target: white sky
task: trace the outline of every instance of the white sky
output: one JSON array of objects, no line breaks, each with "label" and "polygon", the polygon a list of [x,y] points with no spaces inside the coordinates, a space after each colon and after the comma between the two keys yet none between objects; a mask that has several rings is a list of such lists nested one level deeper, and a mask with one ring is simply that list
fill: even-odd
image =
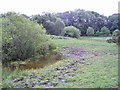
[{"label": "white sky", "polygon": [[18,13],[19,12],[21,14],[25,14],[30,16],[31,15],[40,14],[42,12],[63,12],[68,10],[81,9],[93,11],[95,11],[106,16],[111,15],[115,13],[118,13],[118,1],[120,0],[1,0],[0,3],[0,14],[3,13],[7,12],[8,11],[13,11]]}]

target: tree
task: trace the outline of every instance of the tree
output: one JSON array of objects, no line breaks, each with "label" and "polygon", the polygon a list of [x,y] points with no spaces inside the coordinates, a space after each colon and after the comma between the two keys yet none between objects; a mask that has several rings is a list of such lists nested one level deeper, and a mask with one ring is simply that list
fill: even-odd
[{"label": "tree", "polygon": [[8,13],[0,14],[0,18],[3,17],[5,17],[17,15],[17,13],[13,12],[6,12]]},{"label": "tree", "polygon": [[64,22],[60,19],[58,18],[55,23],[55,29],[54,27],[55,31],[55,35],[60,35],[63,30],[65,26]]},{"label": "tree", "polygon": [[96,31],[101,29],[103,26],[107,25],[107,17],[99,14],[99,13],[92,11],[87,11],[79,9],[77,9],[73,11],[68,11],[61,13],[57,13],[56,16],[60,18],[64,21],[66,27],[67,26],[73,26],[81,30],[81,34],[84,35],[86,35],[87,29],[89,27],[93,27],[94,29],[95,34],[96,32]]},{"label": "tree", "polygon": [[51,48],[52,43],[51,45],[49,38],[46,36],[46,32],[42,25],[38,25],[36,22],[28,20],[28,19],[23,16],[19,15],[10,15],[8,16],[0,19],[2,19],[2,56],[3,62],[9,61],[12,60],[22,60],[33,57],[40,54],[44,54],[43,55],[51,50],[52,46]]},{"label": "tree", "polygon": [[89,36],[95,35],[94,34],[94,29],[92,27],[88,27],[86,34]]},{"label": "tree", "polygon": [[52,22],[49,20],[44,23],[44,27],[45,27],[48,34],[55,35],[55,27],[54,29],[55,25],[54,22]]},{"label": "tree", "polygon": [[105,26],[101,28],[101,36],[109,36],[110,34],[110,30]]},{"label": "tree", "polygon": [[44,15],[40,15],[42,16],[38,15],[32,16],[32,19],[30,20],[36,20],[38,23],[43,25],[44,27],[45,28],[46,28],[47,33],[53,35],[60,35],[61,31],[63,30],[65,25],[63,21],[59,18],[52,14],[48,13],[44,13]]},{"label": "tree", "polygon": [[61,34],[62,35],[68,37],[79,38],[81,34],[80,30],[73,26],[67,26],[67,28],[66,26]]},{"label": "tree", "polygon": [[117,29],[120,29],[119,25],[120,27],[120,14],[114,14],[108,17],[108,24],[107,25],[110,30],[111,33],[111,35],[113,31]]}]

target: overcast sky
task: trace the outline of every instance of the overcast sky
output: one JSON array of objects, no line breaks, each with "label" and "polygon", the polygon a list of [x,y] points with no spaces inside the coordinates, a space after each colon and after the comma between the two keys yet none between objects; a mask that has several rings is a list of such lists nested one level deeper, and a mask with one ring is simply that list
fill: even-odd
[{"label": "overcast sky", "polygon": [[81,9],[93,11],[95,11],[106,16],[112,15],[114,13],[118,13],[118,1],[120,0],[1,0],[0,3],[0,14],[3,13],[7,12],[8,11],[13,11],[18,13],[19,12],[21,14],[25,14],[30,16],[31,15],[40,14],[42,12],[63,12],[68,10]]}]

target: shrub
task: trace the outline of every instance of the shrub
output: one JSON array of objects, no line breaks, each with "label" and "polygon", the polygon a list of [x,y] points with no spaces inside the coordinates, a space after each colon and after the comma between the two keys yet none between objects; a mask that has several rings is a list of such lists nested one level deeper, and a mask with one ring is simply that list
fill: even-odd
[{"label": "shrub", "polygon": [[105,26],[101,28],[101,31],[97,31],[95,35],[98,36],[110,36],[110,30],[106,27]]},{"label": "shrub", "polygon": [[114,31],[112,35],[112,39],[107,40],[108,43],[115,43],[120,44],[120,31],[118,29]]},{"label": "shrub", "polygon": [[43,25],[39,25],[35,22],[31,21],[20,15],[10,15],[12,16],[8,16],[4,18],[2,18],[2,52],[3,58],[2,56],[3,61],[14,60],[22,60],[33,57],[36,55],[40,54],[44,54],[48,52],[52,49],[55,49],[52,47],[54,47],[50,42],[50,41],[46,35],[45,33],[46,33],[45,29],[41,26]]},{"label": "shrub", "polygon": [[95,36],[99,36],[100,35],[100,31],[98,30],[95,34]]},{"label": "shrub", "polygon": [[95,35],[94,34],[94,29],[92,27],[88,27],[86,34],[89,36]]},{"label": "shrub", "polygon": [[60,36],[50,35],[48,36],[52,39],[69,39],[66,37]]},{"label": "shrub", "polygon": [[109,36],[110,34],[110,30],[105,26],[101,28],[100,36]]},{"label": "shrub", "polygon": [[75,38],[79,38],[81,34],[80,30],[73,26],[68,26],[66,27],[65,27],[61,34],[62,36]]},{"label": "shrub", "polygon": [[120,34],[120,29],[119,31],[118,29],[114,31],[112,35],[112,39],[116,39]]}]

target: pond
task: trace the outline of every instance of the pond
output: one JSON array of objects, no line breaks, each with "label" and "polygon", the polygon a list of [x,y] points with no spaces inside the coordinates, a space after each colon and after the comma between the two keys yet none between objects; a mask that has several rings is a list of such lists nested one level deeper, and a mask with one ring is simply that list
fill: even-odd
[{"label": "pond", "polygon": [[54,51],[55,52],[52,52],[43,56],[43,55],[35,57],[35,58],[30,59],[23,61],[10,62],[3,66],[5,67],[2,67],[10,70],[13,71],[17,69],[23,70],[30,69],[44,68],[46,66],[51,65],[60,60],[62,60],[62,54]]}]

